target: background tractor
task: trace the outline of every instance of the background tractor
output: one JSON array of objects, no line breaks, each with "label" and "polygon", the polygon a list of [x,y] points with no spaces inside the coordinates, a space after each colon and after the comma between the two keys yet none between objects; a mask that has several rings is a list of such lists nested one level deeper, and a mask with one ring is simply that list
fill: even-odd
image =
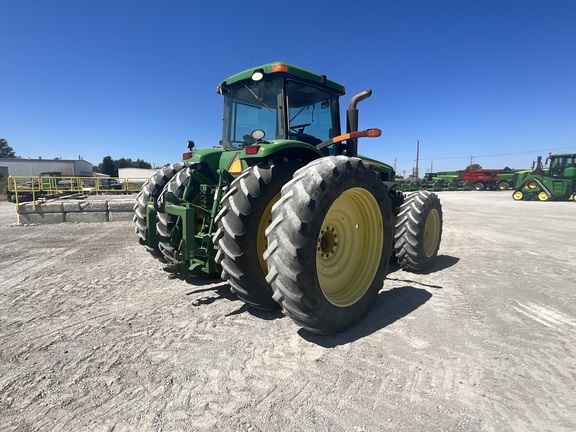
[{"label": "background tractor", "polygon": [[[543,166],[542,159],[539,155],[534,170],[518,172],[514,177],[514,187],[513,198],[516,200],[538,200],[542,201],[555,200],[563,200],[576,199],[576,154],[551,154],[547,159]],[[544,167],[548,164],[548,168]]]},{"label": "background tractor", "polygon": [[357,138],[380,136],[379,129],[358,130],[358,103],[372,94],[369,90],[352,97],[346,115],[346,133],[341,134],[339,98],[345,94],[344,87],[322,75],[284,63],[272,63],[242,71],[222,82],[216,89],[224,100],[222,141],[218,147],[199,149],[190,141],[182,162],[167,165],[144,184],[137,198],[134,221],[139,240],[154,257],[166,263],[165,270],[180,278],[221,275],[240,299],[257,308],[274,309],[279,307],[300,326],[317,333],[331,333],[344,329],[361,319],[374,303],[385,278],[392,255],[405,270],[420,271],[429,268],[437,257],[442,231],[442,210],[438,196],[423,190],[406,196],[394,184],[395,173],[390,165],[357,155]]}]

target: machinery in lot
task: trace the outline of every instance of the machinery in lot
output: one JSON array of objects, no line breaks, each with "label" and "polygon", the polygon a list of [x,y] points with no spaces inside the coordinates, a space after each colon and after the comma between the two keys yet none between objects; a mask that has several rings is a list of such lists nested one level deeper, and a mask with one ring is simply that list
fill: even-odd
[{"label": "machinery in lot", "polygon": [[538,157],[533,170],[517,172],[514,178],[514,187],[513,198],[516,200],[539,200],[539,201],[576,199],[576,154],[551,154],[543,165],[541,156]]},{"label": "machinery in lot", "polygon": [[37,176],[10,176],[8,179],[8,186],[6,192],[8,200],[12,202],[21,202],[55,198],[77,194],[90,193],[127,193],[131,192],[127,188],[126,179],[110,178],[85,177],[63,176],[61,172],[44,172]]},{"label": "machinery in lot", "polygon": [[63,177],[61,172],[41,172],[38,177],[32,177],[20,176],[14,177],[10,176],[8,184],[7,195],[9,201],[14,202],[18,201],[22,202],[27,201],[32,201],[49,196],[53,196],[64,193],[70,189],[71,183],[71,177]]},{"label": "machinery in lot", "polygon": [[493,169],[484,169],[480,170],[463,170],[460,176],[460,180],[474,185],[474,189],[479,191],[484,190],[497,190],[498,188],[499,179],[498,174],[501,170]]},{"label": "machinery in lot", "polygon": [[514,179],[516,174],[525,171],[531,171],[524,169],[512,169],[506,166],[503,170],[498,173],[498,177],[497,186],[499,190],[506,190],[510,189],[514,187]]},{"label": "machinery in lot", "polygon": [[457,171],[444,171],[432,173],[425,173],[423,184],[424,185],[423,189],[439,191],[444,190],[464,190],[466,191],[475,189],[475,184],[462,179],[462,169]]},{"label": "machinery in lot", "polygon": [[322,75],[284,63],[271,63],[241,72],[222,82],[216,89],[224,99],[223,132],[219,147],[199,149],[190,141],[182,162],[171,164],[160,170],[143,185],[134,208],[134,225],[140,242],[175,277],[221,275],[241,300],[257,308],[270,309],[280,308],[300,326],[317,333],[330,333],[342,330],[360,320],[372,306],[387,274],[389,262],[394,256],[403,268],[413,271],[427,270],[437,257],[442,231],[442,210],[438,196],[426,191],[418,191],[406,196],[396,188],[394,169],[389,165],[357,154],[357,138],[380,136],[379,129],[358,130],[358,103],[371,95],[370,89],[352,97],[346,115],[346,133],[341,134],[339,98],[345,94],[345,87]]}]

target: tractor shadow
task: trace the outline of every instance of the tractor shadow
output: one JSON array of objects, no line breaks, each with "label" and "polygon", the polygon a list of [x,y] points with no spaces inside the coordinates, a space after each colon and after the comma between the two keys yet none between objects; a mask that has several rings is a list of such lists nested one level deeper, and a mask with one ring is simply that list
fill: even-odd
[{"label": "tractor shadow", "polygon": [[[200,288],[185,293],[189,296],[196,295],[200,293],[206,293],[204,297],[197,298],[192,301],[192,305],[196,307],[206,305],[223,300],[239,303],[241,306],[224,316],[232,316],[247,313],[261,319],[269,320],[273,320],[285,317],[279,308],[276,310],[263,310],[252,307],[243,302],[232,292],[229,284],[222,280],[207,281],[202,279],[193,281],[187,280],[189,284],[198,286]],[[206,287],[207,282],[211,285]]]},{"label": "tractor shadow", "polygon": [[432,267],[426,271],[422,272],[418,274],[427,275],[441,271],[453,266],[457,264],[460,260],[460,258],[452,256],[446,255],[438,255],[438,256]]},{"label": "tractor shadow", "polygon": [[[331,348],[358,340],[380,330],[413,312],[429,300],[433,295],[425,289],[442,289],[442,286],[430,284],[409,279],[411,272],[399,272],[401,266],[390,263],[387,279],[392,281],[406,284],[405,286],[393,288],[379,293],[374,307],[359,323],[343,332],[333,335],[319,335],[303,329],[298,329],[298,334],[305,340],[327,348]],[[193,306],[207,305],[219,300],[226,300],[240,303],[241,306],[225,315],[230,316],[246,313],[258,318],[270,321],[287,317],[279,310],[263,310],[252,307],[242,302],[231,290],[229,284],[221,279],[189,278],[187,284],[198,287],[188,292],[188,296],[195,296],[199,293],[206,293],[204,297],[196,298],[191,302]],[[424,272],[419,272],[418,275],[428,275],[456,265],[460,258],[445,255],[440,255],[432,268]],[[400,274],[408,278],[399,278]],[[414,285],[424,287],[418,289]]]},{"label": "tractor shadow", "polygon": [[[427,275],[435,273],[446,269],[455,265],[459,262],[460,258],[452,256],[446,255],[438,255],[432,267],[425,271],[417,272],[417,274],[423,275]],[[401,270],[399,264],[395,260],[389,264],[389,269],[388,274]],[[406,274],[410,274],[410,272],[405,272]]]},{"label": "tractor shadow", "polygon": [[433,295],[424,289],[418,288],[411,286],[403,286],[380,292],[375,305],[371,311],[359,323],[343,332],[333,335],[321,335],[312,333],[303,329],[298,330],[299,335],[304,339],[310,342],[326,348],[332,348],[356,341],[380,330],[390,325],[413,312],[429,300]]},{"label": "tractor shadow", "polygon": [[209,304],[219,300],[225,300],[234,301],[239,299],[230,291],[230,285],[224,281],[212,280],[187,280],[187,283],[199,287],[186,293],[187,296],[194,296],[200,293],[206,293],[205,296],[192,300],[192,306],[199,306]]}]

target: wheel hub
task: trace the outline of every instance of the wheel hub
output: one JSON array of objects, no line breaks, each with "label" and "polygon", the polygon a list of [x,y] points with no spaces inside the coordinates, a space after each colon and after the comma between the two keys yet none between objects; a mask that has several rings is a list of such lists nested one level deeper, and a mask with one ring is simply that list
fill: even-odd
[{"label": "wheel hub", "polygon": [[335,252],[338,245],[338,234],[335,228],[329,225],[328,225],[323,229],[321,231],[320,236],[318,240],[318,246],[317,250],[319,253],[321,258],[330,258]]},{"label": "wheel hub", "polygon": [[318,280],[322,291],[326,299],[336,307],[347,307],[357,302],[368,290],[378,269],[383,251],[383,219],[377,202],[372,194],[368,190],[358,187],[354,187],[345,191],[333,202],[325,216],[317,236],[316,247],[316,267]]}]

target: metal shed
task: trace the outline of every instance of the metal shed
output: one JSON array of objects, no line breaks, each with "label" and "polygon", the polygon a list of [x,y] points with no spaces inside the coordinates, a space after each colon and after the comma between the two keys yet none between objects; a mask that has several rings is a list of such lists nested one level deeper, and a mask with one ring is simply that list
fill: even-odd
[{"label": "metal shed", "polygon": [[7,167],[9,175],[14,176],[37,176],[43,172],[61,172],[63,176],[84,177],[88,177],[93,176],[93,164],[81,159],[77,160],[45,159],[29,159],[7,158],[0,158],[0,166]]}]

